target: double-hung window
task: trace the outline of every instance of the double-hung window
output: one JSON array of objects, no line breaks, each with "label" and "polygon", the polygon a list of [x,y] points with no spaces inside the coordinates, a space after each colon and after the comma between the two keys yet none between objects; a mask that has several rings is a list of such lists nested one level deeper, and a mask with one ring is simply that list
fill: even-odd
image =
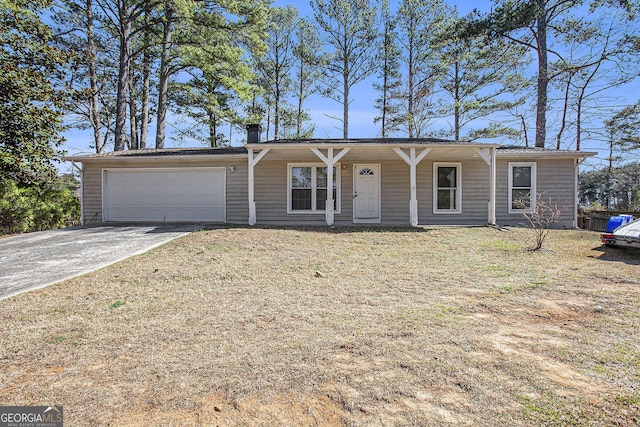
[{"label": "double-hung window", "polygon": [[433,209],[434,213],[461,213],[461,163],[433,163],[433,195],[434,193]]},{"label": "double-hung window", "polygon": [[516,213],[529,212],[535,200],[536,188],[536,163],[532,162],[513,162],[509,164],[509,213]]},{"label": "double-hung window", "polygon": [[[321,212],[325,212],[328,187],[328,182],[327,167],[322,164],[289,164],[288,191],[288,213]],[[338,214],[340,209],[339,174],[335,171],[339,170],[339,163],[333,169],[333,193],[334,211]]]}]

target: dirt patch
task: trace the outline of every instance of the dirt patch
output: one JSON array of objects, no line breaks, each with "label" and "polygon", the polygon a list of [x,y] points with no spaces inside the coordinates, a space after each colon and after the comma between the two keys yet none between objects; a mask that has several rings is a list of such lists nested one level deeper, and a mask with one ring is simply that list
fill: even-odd
[{"label": "dirt patch", "polygon": [[295,426],[311,426],[316,425],[323,426],[340,425],[342,408],[326,396],[322,395],[312,396],[304,396],[291,393],[285,396],[274,396],[267,400],[260,396],[251,396],[230,402],[222,394],[212,394],[204,397],[192,408],[180,411],[163,411],[151,408],[142,411],[138,410],[124,414],[119,425],[128,426],[151,425],[197,425],[230,426],[286,425]]},{"label": "dirt patch", "polygon": [[480,425],[636,425],[640,419],[640,349],[636,338],[640,321],[636,264],[628,252],[607,255],[607,261],[592,256],[601,250],[596,233],[564,231],[550,233],[547,252],[530,253],[527,230],[504,232],[491,229],[285,229],[237,229],[202,230],[152,251],[85,276],[5,300],[0,316],[0,401],[4,404],[63,404],[69,425],[216,425],[225,426],[294,425]]}]

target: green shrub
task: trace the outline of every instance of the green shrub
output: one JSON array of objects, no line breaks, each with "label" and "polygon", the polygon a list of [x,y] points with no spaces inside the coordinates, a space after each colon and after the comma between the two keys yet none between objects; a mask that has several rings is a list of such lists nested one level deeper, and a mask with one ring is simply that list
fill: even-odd
[{"label": "green shrub", "polygon": [[31,186],[21,187],[9,180],[0,180],[0,234],[8,234],[59,228],[78,223],[80,212],[79,202],[73,193],[72,184],[61,178],[59,178],[53,182],[41,184],[41,186]]}]

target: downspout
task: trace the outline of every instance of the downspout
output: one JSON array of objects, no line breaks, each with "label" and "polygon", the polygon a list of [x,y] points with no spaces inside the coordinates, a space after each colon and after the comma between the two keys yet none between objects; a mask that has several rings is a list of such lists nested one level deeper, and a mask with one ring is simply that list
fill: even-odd
[{"label": "downspout", "polygon": [[81,225],[85,225],[84,204],[84,172],[83,168],[78,166],[75,162],[71,162],[73,168],[77,170],[79,172],[80,180],[80,204],[81,214],[80,212],[81,218]]},{"label": "downspout", "polygon": [[586,156],[581,158],[577,158],[575,162],[574,197],[574,211],[573,228],[578,230],[578,216],[579,194],[579,166],[586,160]]}]

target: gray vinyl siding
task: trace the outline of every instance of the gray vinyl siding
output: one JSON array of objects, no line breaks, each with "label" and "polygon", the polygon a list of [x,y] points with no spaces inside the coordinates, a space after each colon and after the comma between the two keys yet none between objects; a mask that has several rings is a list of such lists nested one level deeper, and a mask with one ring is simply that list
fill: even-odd
[{"label": "gray vinyl siding", "polygon": [[521,213],[509,213],[509,193],[508,180],[509,170],[508,163],[513,162],[535,162],[537,170],[536,183],[536,192],[543,194],[543,199],[557,205],[561,213],[560,220],[555,227],[572,227],[574,219],[575,187],[575,159],[536,159],[530,160],[523,156],[518,158],[506,159],[498,159],[496,170],[496,220],[499,225],[525,225],[526,220]]},{"label": "gray vinyl siding", "polygon": [[[256,224],[283,225],[326,225],[325,212],[311,213],[288,213],[288,168],[290,163],[300,163],[281,160],[271,160],[266,157],[256,165],[254,170],[256,213]],[[352,172],[349,167],[345,171],[340,168],[338,172],[341,176],[341,213],[334,216],[334,224],[339,225],[352,225]],[[301,163],[320,163],[320,160],[306,159]]]},{"label": "gray vinyl siding", "polygon": [[247,224],[249,215],[248,200],[248,163],[246,159],[235,159],[232,161],[228,161],[225,163],[234,166],[233,172],[227,168],[226,181],[226,197],[227,223],[234,224]]},{"label": "gray vinyl siding", "polygon": [[[426,159],[417,166],[417,193],[420,225],[467,225],[486,224],[488,219],[489,175],[489,167],[481,160],[470,160],[462,162],[462,214],[433,214],[433,162]],[[353,164],[380,164],[381,184],[381,225],[409,225],[410,215],[410,167],[403,160],[379,161],[360,161],[354,156],[347,156],[344,163],[345,169],[341,169],[341,213],[335,215],[335,225],[353,225]],[[256,220],[258,224],[283,225],[287,224],[306,225],[325,225],[325,213],[287,213],[287,181],[289,162],[264,158],[259,162],[255,169]]]},{"label": "gray vinyl siding", "polygon": [[[418,165],[417,174],[417,189],[419,224],[424,225],[477,225],[488,224],[489,177],[490,171],[488,164],[481,160],[467,160],[458,162],[454,159],[440,160],[431,160],[427,158]],[[433,204],[434,191],[433,184],[434,163],[461,163],[461,190],[462,194],[461,207],[461,213],[434,213]]]},{"label": "gray vinyl siding", "polygon": [[[353,164],[379,164],[381,177],[381,225],[409,225],[409,202],[410,198],[409,179],[409,167],[402,160],[394,161],[357,161],[357,158],[346,158],[344,164],[345,168],[340,167],[341,189],[341,210],[339,214],[335,214],[334,221],[335,225],[353,225]],[[265,158],[259,162],[255,169],[255,184],[256,220],[258,224],[265,224],[282,225],[286,224],[305,225],[325,225],[325,213],[287,213],[288,170],[289,164],[294,162],[275,160],[269,160]]]},{"label": "gray vinyl siding", "polygon": [[[463,153],[464,161],[446,153],[434,156],[435,149],[417,165],[418,224],[423,225],[482,225],[488,222],[489,178],[490,168],[482,159]],[[87,161],[83,165],[83,198],[84,220],[86,224],[102,222],[102,170],[106,168],[226,167],[226,219],[229,224],[246,224],[248,220],[248,170],[247,159],[236,156],[216,155],[209,159],[188,160],[173,158],[146,160],[111,158]],[[410,185],[409,166],[390,149],[374,151],[353,148],[339,163],[341,213],[335,215],[335,225],[353,226],[353,181],[354,165],[380,165],[381,224],[409,226]],[[321,163],[309,149],[270,151],[254,168],[255,181],[256,223],[267,225],[325,225],[325,213],[287,213],[288,169],[290,163]],[[510,158],[498,157],[496,168],[496,223],[503,225],[521,225],[524,221],[522,214],[508,214],[508,162],[537,162],[537,191],[557,204],[562,214],[559,226],[573,226],[575,187],[575,160],[570,158],[557,159],[518,155]],[[461,213],[449,214],[433,214],[433,172],[434,162],[461,163]]]},{"label": "gray vinyl siding", "polygon": [[409,225],[410,217],[410,210],[409,206],[411,197],[410,190],[410,170],[409,165],[402,160],[398,158],[398,160],[385,162],[381,162],[381,220],[383,225]]},{"label": "gray vinyl siding", "polygon": [[[151,168],[200,167],[227,167],[226,174],[226,222],[232,224],[246,224],[248,220],[248,210],[247,163],[246,159],[235,158],[182,162],[167,160],[150,162],[146,161],[140,162],[131,161],[123,162],[118,159],[88,162],[83,165],[83,200],[84,220],[85,224],[93,224],[102,222],[102,169],[131,168],[138,168],[142,169]],[[234,166],[233,173],[228,166]]]},{"label": "gray vinyl siding", "polygon": [[102,167],[93,163],[87,163],[83,165],[82,181],[84,221],[85,224],[93,224],[102,222]]}]

